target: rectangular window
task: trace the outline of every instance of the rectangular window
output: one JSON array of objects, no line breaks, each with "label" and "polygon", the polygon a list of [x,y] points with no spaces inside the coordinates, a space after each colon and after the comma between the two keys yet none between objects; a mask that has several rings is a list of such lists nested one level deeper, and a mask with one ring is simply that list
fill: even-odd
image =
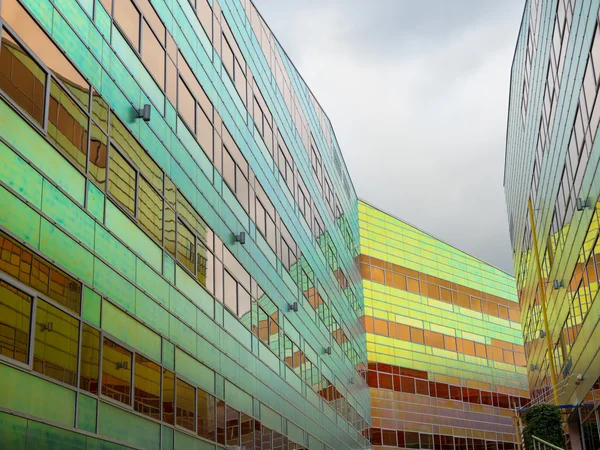
[{"label": "rectangular window", "polygon": [[225,443],[225,401],[218,399],[216,407],[216,421],[217,439],[217,443],[224,445]]},{"label": "rectangular window", "polygon": [[240,416],[240,412],[231,407],[227,405],[226,418],[226,444],[229,446],[239,446],[240,440],[240,431],[239,426]]},{"label": "rectangular window", "polygon": [[153,362],[138,354],[135,354],[135,372],[134,395],[134,409],[139,412],[160,421],[160,395],[161,391],[160,380],[161,368]]},{"label": "rectangular window", "polygon": [[[4,356],[26,364],[28,363],[31,322],[32,297],[2,280],[0,280],[0,354]],[[6,253],[2,250],[2,258],[4,259]]]},{"label": "rectangular window", "polygon": [[94,181],[100,186],[101,190],[105,191],[107,159],[107,135],[94,123],[92,123],[90,142],[88,157],[88,171]]},{"label": "rectangular window", "polygon": [[253,449],[254,439],[254,421],[251,417],[244,413],[241,413],[240,426],[241,441],[241,445],[247,449]]},{"label": "rectangular window", "polygon": [[182,78],[179,78],[178,93],[178,110],[180,114],[192,132],[195,133],[195,115],[196,103],[192,94],[184,82]]},{"label": "rectangular window", "polygon": [[161,197],[142,176],[139,178],[138,209],[138,220],[142,228],[158,243],[162,242],[163,214],[163,201]]},{"label": "rectangular window", "polygon": [[195,388],[180,379],[177,379],[176,398],[176,424],[192,431],[195,431]]},{"label": "rectangular window", "polygon": [[100,352],[100,335],[99,331],[84,323],[82,327],[81,355],[80,358],[80,377],[79,388],[94,394],[98,395],[99,356]]},{"label": "rectangular window", "polygon": [[165,75],[165,51],[151,29],[145,19],[143,22],[143,28],[141,52],[142,59],[149,71],[156,81],[161,89],[164,87]]},{"label": "rectangular window", "polygon": [[126,405],[131,405],[131,379],[132,353],[124,348],[104,337],[103,342],[102,377],[102,394]]},{"label": "rectangular window", "polygon": [[135,215],[136,197],[136,181],[137,175],[134,169],[117,150],[114,146],[111,146],[110,153],[109,178],[109,192],[131,215]]},{"label": "rectangular window", "polygon": [[162,420],[169,424],[174,425],[175,407],[175,379],[174,374],[166,369],[163,369],[162,392]]},{"label": "rectangular window", "polygon": [[2,38],[0,50],[0,88],[39,125],[43,126],[44,94],[46,79],[46,75],[42,69],[16,41],[8,33],[5,28],[2,32]]},{"label": "rectangular window", "polygon": [[48,131],[47,136],[79,169],[85,170],[87,151],[88,127],[88,117],[54,79],[55,78],[51,78],[50,94],[48,116]]},{"label": "rectangular window", "polygon": [[189,270],[193,273],[195,273],[195,257],[196,253],[195,242],[195,235],[180,221],[178,221],[177,228],[177,259]]},{"label": "rectangular window", "polygon": [[139,50],[140,45],[140,14],[131,0],[119,0],[114,3],[114,18],[124,32],[125,36],[129,39],[136,51]]},{"label": "rectangular window", "polygon": [[47,376],[75,387],[77,383],[77,365],[79,334],[79,321],[53,306],[38,298],[36,313],[36,326],[34,356],[34,370]]},{"label": "rectangular window", "polygon": [[198,400],[197,432],[200,437],[215,441],[215,397],[207,393],[201,389],[197,389]]}]

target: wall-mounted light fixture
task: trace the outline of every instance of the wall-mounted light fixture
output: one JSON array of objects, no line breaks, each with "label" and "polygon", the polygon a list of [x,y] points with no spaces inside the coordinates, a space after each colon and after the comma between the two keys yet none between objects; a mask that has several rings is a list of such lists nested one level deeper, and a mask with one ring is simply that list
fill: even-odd
[{"label": "wall-mounted light fixture", "polygon": [[299,308],[298,302],[294,302],[288,305],[290,310],[288,311],[298,312]]},{"label": "wall-mounted light fixture", "polygon": [[561,287],[565,287],[565,283],[562,283],[564,282],[558,280],[554,280],[554,285],[553,283],[554,289],[560,289]]},{"label": "wall-mounted light fixture", "polygon": [[332,354],[332,348],[329,346],[324,349],[325,353],[325,354],[330,355]]},{"label": "wall-mounted light fixture", "polygon": [[53,331],[53,324],[52,322],[48,322],[48,323],[41,324],[40,327],[42,332],[47,331]]},{"label": "wall-mounted light fixture", "polygon": [[587,198],[583,199],[579,198],[577,198],[576,203],[576,207],[577,211],[581,211],[586,208],[591,207],[591,205]]},{"label": "wall-mounted light fixture", "polygon": [[116,368],[119,369],[128,369],[128,362],[124,361],[126,362],[117,362],[116,364]]},{"label": "wall-mounted light fixture", "polygon": [[145,104],[142,108],[137,110],[137,117],[142,119],[146,122],[150,122],[151,112],[151,108],[150,104]]},{"label": "wall-mounted light fixture", "polygon": [[537,368],[538,367],[534,364],[531,364],[530,367],[530,371],[535,371]]},{"label": "wall-mounted light fixture", "polygon": [[237,242],[243,245],[245,244],[245,240],[246,234],[245,232],[240,232],[239,234],[235,234],[235,242]]},{"label": "wall-mounted light fixture", "polygon": [[545,338],[546,336],[546,332],[544,330],[540,330],[540,338]]}]

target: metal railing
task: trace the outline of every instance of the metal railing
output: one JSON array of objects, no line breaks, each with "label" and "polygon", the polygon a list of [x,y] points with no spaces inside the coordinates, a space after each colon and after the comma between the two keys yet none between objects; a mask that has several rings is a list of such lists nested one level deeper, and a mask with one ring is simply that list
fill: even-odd
[{"label": "metal railing", "polygon": [[533,450],[564,450],[562,448],[545,441],[542,439],[532,435]]}]

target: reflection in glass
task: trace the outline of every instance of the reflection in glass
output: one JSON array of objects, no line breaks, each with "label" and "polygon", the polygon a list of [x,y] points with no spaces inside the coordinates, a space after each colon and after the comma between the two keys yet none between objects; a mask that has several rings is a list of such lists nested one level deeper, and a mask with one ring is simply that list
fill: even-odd
[{"label": "reflection in glass", "polygon": [[104,337],[103,342],[102,375],[102,394],[124,404],[131,405],[131,379],[132,353],[124,348]]},{"label": "reflection in glass", "polygon": [[194,274],[195,268],[195,237],[191,231],[180,221],[177,223],[177,259],[189,270]]},{"label": "reflection in glass", "polygon": [[226,444],[229,446],[238,446],[240,441],[239,434],[240,430],[239,427],[240,413],[236,410],[230,406],[227,406],[226,413]]},{"label": "reflection in glass", "polygon": [[44,96],[44,91],[46,75],[42,70],[26,52],[22,47],[13,40],[6,30],[3,30],[0,51],[0,88],[34,120],[41,126],[43,124]]},{"label": "reflection in glass", "polygon": [[32,298],[20,290],[8,284],[4,281],[0,279],[0,354],[4,356],[26,364],[28,362],[29,348],[29,340],[31,321],[31,316]]},{"label": "reflection in glass", "polygon": [[195,431],[195,389],[190,385],[180,379],[177,379],[176,390],[176,424],[192,431]]},{"label": "reflection in glass", "polygon": [[135,371],[134,394],[134,409],[139,412],[160,421],[160,366],[136,353],[135,358]]},{"label": "reflection in glass", "polygon": [[80,382],[79,387],[93,394],[98,394],[99,357],[100,351],[100,332],[85,323],[82,326],[82,331],[80,373]]},{"label": "reflection in glass", "polygon": [[174,408],[175,382],[174,374],[166,369],[163,369],[162,394],[162,420],[167,423],[173,425],[175,413]]},{"label": "reflection in glass", "polygon": [[115,147],[111,146],[109,172],[109,193],[127,210],[133,215],[135,214],[136,180],[136,174],[134,169],[120,154]]},{"label": "reflection in glass", "polygon": [[166,250],[175,258],[175,243],[176,239],[175,232],[175,213],[170,207],[166,206],[165,209],[164,237],[164,245]]},{"label": "reflection in glass", "polygon": [[140,177],[139,182],[138,216],[138,220],[142,228],[147,231],[150,236],[160,243],[162,240],[163,216],[163,200],[144,178]]},{"label": "reflection in glass", "polygon": [[58,84],[53,78],[51,81],[48,117],[48,138],[64,152],[69,158],[73,162],[82,170],[85,170],[86,160],[88,120],[86,115],[63,89]]},{"label": "reflection in glass", "polygon": [[197,389],[198,401],[197,434],[200,436],[210,440],[215,440],[215,397],[207,393],[201,389]]},{"label": "reflection in glass", "polygon": [[107,137],[96,124],[92,124],[92,128],[90,140],[89,153],[89,160],[88,169],[91,176],[97,183],[103,191],[106,181],[107,146]]},{"label": "reflection in glass", "polygon": [[74,386],[77,382],[77,364],[79,333],[79,321],[53,306],[38,298],[36,313],[36,327],[34,353],[34,370],[59,381]]}]

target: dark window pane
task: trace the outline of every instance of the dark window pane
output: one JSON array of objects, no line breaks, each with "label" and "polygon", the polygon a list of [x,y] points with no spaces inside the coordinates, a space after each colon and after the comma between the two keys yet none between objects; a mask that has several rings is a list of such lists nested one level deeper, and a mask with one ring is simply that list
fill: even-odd
[{"label": "dark window pane", "polygon": [[195,389],[187,383],[177,378],[176,393],[176,424],[195,432]]},{"label": "dark window pane", "polygon": [[162,420],[167,423],[173,425],[174,423],[174,408],[175,378],[173,373],[163,368],[162,403]]},{"label": "dark window pane", "polygon": [[221,444],[225,444],[225,403],[223,400],[217,399],[216,416],[217,441],[217,443]]},{"label": "dark window pane", "polygon": [[0,49],[0,88],[34,120],[42,126],[44,105],[44,91],[46,76],[44,72],[14,39],[10,36],[6,30],[2,31],[2,41]]},{"label": "dark window pane", "polygon": [[417,449],[418,449],[420,445],[419,440],[419,434],[415,432],[404,431],[405,440],[405,444],[406,448]]},{"label": "dark window pane", "polygon": [[421,448],[424,449],[433,449],[434,447],[433,440],[433,436],[428,434],[425,434],[421,433],[420,436]]},{"label": "dark window pane", "polygon": [[85,323],[82,326],[82,332],[80,372],[80,388],[94,394],[98,394],[99,355],[100,349],[100,332]]},{"label": "dark window pane", "polygon": [[135,354],[135,371],[134,394],[134,409],[139,412],[160,421],[160,395],[161,391],[160,380],[161,369],[158,365],[138,354]]},{"label": "dark window pane", "polygon": [[[31,320],[32,298],[28,295],[20,290],[8,284],[4,281],[0,279],[0,354],[4,356],[23,363],[28,363],[29,347],[29,340],[31,325]],[[4,249],[0,247],[2,259],[7,255]],[[2,240],[0,236],[0,244]],[[2,268],[1,261],[0,268]]]},{"label": "dark window pane", "polygon": [[77,380],[77,365],[79,334],[79,321],[53,306],[38,298],[36,314],[36,327],[34,353],[34,370],[69,385],[76,386]]},{"label": "dark window pane", "polygon": [[396,447],[397,445],[396,438],[396,434],[397,436],[396,430],[389,430],[383,429],[382,432],[382,439],[383,445],[393,446]]},{"label": "dark window pane", "polygon": [[87,143],[88,117],[62,88],[52,78],[51,82],[49,107],[48,114],[48,131],[47,136],[73,163],[82,170],[85,170],[87,150]]},{"label": "dark window pane", "polygon": [[226,444],[229,446],[238,446],[240,441],[239,435],[240,433],[239,424],[240,416],[238,411],[228,405],[226,408]]},{"label": "dark window pane", "polygon": [[271,450],[272,446],[272,431],[268,428],[264,426],[262,427],[261,440],[261,450]]},{"label": "dark window pane", "polygon": [[240,424],[241,443],[242,447],[245,446],[246,450],[254,450],[254,422],[252,418],[245,413],[241,413],[241,426]]},{"label": "dark window pane", "polygon": [[104,338],[103,343],[102,378],[102,394],[122,403],[129,405],[131,404],[131,379],[132,353],[124,348],[114,343],[106,338]]}]

